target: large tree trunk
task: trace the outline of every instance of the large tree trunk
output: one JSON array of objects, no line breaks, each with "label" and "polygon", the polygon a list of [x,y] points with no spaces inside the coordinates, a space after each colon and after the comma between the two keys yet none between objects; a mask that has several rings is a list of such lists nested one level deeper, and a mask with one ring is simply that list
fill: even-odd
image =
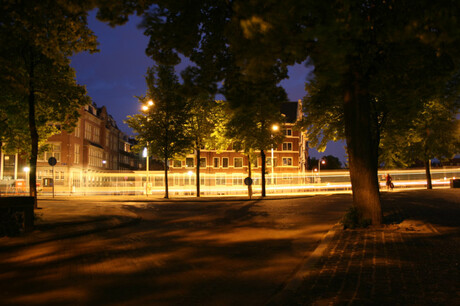
[{"label": "large tree trunk", "polygon": [[426,160],[428,161],[425,161],[426,181],[427,179],[427,189],[432,189],[432,183],[430,167],[430,160]]},{"label": "large tree trunk", "polygon": [[34,76],[35,62],[34,64],[33,54],[30,54],[29,79],[29,93],[28,97],[29,123],[29,128],[31,139],[31,152],[29,164],[30,171],[29,174],[29,188],[30,196],[34,198],[34,208],[38,208],[37,202],[36,171],[37,162],[38,150],[39,137],[36,125],[35,114],[35,95]]},{"label": "large tree trunk", "polygon": [[261,170],[262,180],[261,185],[262,183],[262,197],[265,197],[266,195],[266,183],[265,179],[266,165],[266,158],[264,150],[261,150],[261,161],[262,165]]},{"label": "large tree trunk", "polygon": [[197,147],[196,154],[197,161],[196,170],[196,196],[199,197],[200,197],[200,152],[201,154],[200,149],[201,148]]},{"label": "large tree trunk", "polygon": [[378,173],[378,155],[377,157],[378,142],[373,134],[375,128],[372,123],[370,104],[365,84],[357,71],[356,73],[350,73],[349,82],[344,97],[345,128],[348,154],[350,175],[352,186],[354,206],[358,208],[362,216],[363,220],[371,220],[373,226],[381,226],[382,222],[382,214],[379,194]]},{"label": "large tree trunk", "polygon": [[168,157],[165,157],[164,160],[165,166],[164,164],[164,169],[165,187],[165,194],[164,198],[168,199],[169,197],[169,193],[168,176]]}]

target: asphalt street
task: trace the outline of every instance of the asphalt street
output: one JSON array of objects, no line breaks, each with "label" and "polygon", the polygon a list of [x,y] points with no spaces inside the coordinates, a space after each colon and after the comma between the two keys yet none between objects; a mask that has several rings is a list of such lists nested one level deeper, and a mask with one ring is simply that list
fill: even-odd
[{"label": "asphalt street", "polygon": [[[64,231],[79,222],[83,225],[108,215],[136,218],[141,221],[124,226],[78,235],[49,237],[33,243],[28,242],[16,244],[6,240],[0,241],[0,297],[3,304],[51,305],[56,304],[153,305],[264,305],[282,290],[317,246],[326,233],[336,224],[351,203],[351,195],[323,195],[299,198],[214,201],[210,200],[194,201],[129,200],[125,198],[111,201],[94,198],[54,199],[40,200],[38,234]],[[66,223],[66,217],[74,221]],[[90,214],[94,220],[88,220]]]}]

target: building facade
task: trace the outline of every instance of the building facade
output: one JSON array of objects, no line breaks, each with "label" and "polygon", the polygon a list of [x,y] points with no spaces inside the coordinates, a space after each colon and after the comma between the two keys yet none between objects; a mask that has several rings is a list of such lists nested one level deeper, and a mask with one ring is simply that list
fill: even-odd
[{"label": "building facade", "polygon": [[[98,108],[95,104],[84,106],[80,111],[80,117],[74,131],[70,133],[64,131],[51,137],[47,140],[50,150],[38,155],[37,166],[37,180],[43,188],[51,186],[51,181],[56,186],[68,186],[69,191],[84,184],[91,184],[93,179],[90,174],[95,173],[127,170],[131,171],[139,168],[139,156],[131,152],[133,141],[119,129],[113,117],[109,115],[105,106]],[[23,170],[28,164],[21,156],[3,154],[2,151],[0,158],[0,180],[8,180],[27,179],[27,174]],[[48,162],[50,157],[54,157],[57,162],[55,166],[50,166]]]},{"label": "building facade", "polygon": [[[271,180],[279,180],[288,179],[291,175],[305,173],[308,155],[307,141],[305,133],[294,128],[295,124],[302,118],[302,104],[300,99],[298,102],[287,102],[282,104],[281,113],[285,116],[286,120],[282,127],[285,137],[282,143],[275,148],[266,152],[266,169],[268,184],[271,184]],[[248,176],[248,157],[240,152],[236,152],[230,148],[228,150],[217,152],[213,150],[202,149],[200,153],[200,176],[203,183],[213,185],[243,185],[244,178]],[[175,183],[187,185],[194,179],[194,174],[197,162],[195,154],[190,154],[181,160],[171,160],[169,166],[170,173],[176,182]],[[251,165],[252,174],[257,177],[261,170],[261,160],[260,156]],[[282,183],[278,181],[273,181],[273,183]]]}]

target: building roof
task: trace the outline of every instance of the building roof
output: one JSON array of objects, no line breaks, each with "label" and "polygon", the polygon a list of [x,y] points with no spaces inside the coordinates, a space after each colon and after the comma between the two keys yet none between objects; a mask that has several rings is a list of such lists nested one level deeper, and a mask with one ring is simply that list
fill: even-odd
[{"label": "building roof", "polygon": [[298,102],[283,102],[281,106],[281,113],[285,115],[286,117],[286,122],[289,123],[294,123],[297,121],[298,115]]}]

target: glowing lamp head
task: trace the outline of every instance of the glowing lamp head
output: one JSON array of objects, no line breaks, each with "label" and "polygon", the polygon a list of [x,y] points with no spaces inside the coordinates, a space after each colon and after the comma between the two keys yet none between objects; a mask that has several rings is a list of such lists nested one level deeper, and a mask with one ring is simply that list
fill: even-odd
[{"label": "glowing lamp head", "polygon": [[30,172],[30,168],[26,166],[26,167],[23,168],[23,171],[26,172]]},{"label": "glowing lamp head", "polygon": [[148,111],[149,107],[147,105],[143,105],[142,108],[143,111]]},{"label": "glowing lamp head", "polygon": [[193,171],[189,171],[186,173],[190,176],[192,176],[193,175]]},{"label": "glowing lamp head", "polygon": [[279,130],[279,126],[277,124],[273,124],[275,125],[272,125],[272,131],[273,131],[275,132]]},{"label": "glowing lamp head", "polygon": [[148,106],[153,106],[154,104],[153,100],[149,100],[147,103]]}]

